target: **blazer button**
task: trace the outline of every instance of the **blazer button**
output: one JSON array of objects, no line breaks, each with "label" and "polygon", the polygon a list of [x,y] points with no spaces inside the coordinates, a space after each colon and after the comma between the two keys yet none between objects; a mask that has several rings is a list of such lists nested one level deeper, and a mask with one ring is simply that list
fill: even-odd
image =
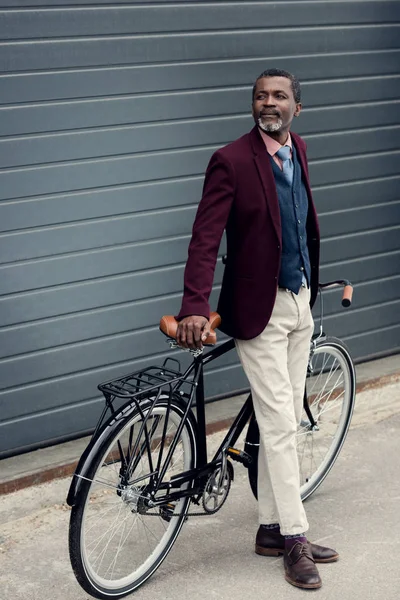
[{"label": "blazer button", "polygon": [[280,249],[280,245],[278,245],[277,247],[278,251]]}]

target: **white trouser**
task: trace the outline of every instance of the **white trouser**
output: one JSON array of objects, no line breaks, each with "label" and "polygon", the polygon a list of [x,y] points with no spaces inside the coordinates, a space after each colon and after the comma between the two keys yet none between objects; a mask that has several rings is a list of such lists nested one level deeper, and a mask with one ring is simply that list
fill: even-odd
[{"label": "white trouser", "polygon": [[255,413],[260,431],[260,446],[258,468],[258,499],[260,524],[279,524],[282,535],[293,535],[307,531],[308,523],[300,496],[299,470],[295,439],[297,426],[301,419],[304,390],[310,343],[314,325],[309,305],[310,297],[310,289],[302,287],[297,295],[286,290],[278,289],[276,300],[270,320],[263,332],[258,336],[250,340],[236,340],[237,351],[251,387]]}]

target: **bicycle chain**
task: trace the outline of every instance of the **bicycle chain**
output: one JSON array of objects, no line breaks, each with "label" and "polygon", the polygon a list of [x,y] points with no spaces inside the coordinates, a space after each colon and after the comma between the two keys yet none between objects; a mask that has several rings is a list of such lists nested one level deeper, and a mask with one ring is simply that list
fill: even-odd
[{"label": "bicycle chain", "polygon": [[[190,517],[207,516],[211,516],[216,513],[199,512],[196,512],[188,514],[185,515],[185,519],[189,518]],[[146,513],[146,516],[156,516],[163,519],[162,515],[154,513]],[[168,515],[168,519],[176,516],[182,516],[181,513],[175,513],[171,515]]]},{"label": "bicycle chain", "polygon": [[[197,516],[209,516],[216,513],[211,513],[204,511],[202,512],[196,512],[190,513],[185,515],[185,519],[190,517]],[[145,513],[146,516],[155,516],[163,518],[161,514],[159,513]],[[167,516],[170,518],[177,516],[182,516],[182,514],[180,513],[174,513],[170,515]]]}]

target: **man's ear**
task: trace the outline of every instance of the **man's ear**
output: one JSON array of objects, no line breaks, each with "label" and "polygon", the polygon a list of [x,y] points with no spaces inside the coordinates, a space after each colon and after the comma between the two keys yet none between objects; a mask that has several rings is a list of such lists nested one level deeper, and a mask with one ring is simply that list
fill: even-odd
[{"label": "man's ear", "polygon": [[298,117],[302,109],[302,104],[300,103],[296,103],[296,108],[294,114],[295,117]]}]

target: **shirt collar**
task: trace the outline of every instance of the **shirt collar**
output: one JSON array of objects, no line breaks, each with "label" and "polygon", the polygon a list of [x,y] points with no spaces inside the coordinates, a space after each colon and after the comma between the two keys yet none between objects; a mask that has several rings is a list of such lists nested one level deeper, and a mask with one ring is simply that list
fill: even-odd
[{"label": "shirt collar", "polygon": [[[282,146],[275,140],[259,128],[259,132],[265,144],[267,151],[272,158]],[[285,143],[288,146],[292,149],[292,142],[291,137],[289,131],[288,137]]]}]

